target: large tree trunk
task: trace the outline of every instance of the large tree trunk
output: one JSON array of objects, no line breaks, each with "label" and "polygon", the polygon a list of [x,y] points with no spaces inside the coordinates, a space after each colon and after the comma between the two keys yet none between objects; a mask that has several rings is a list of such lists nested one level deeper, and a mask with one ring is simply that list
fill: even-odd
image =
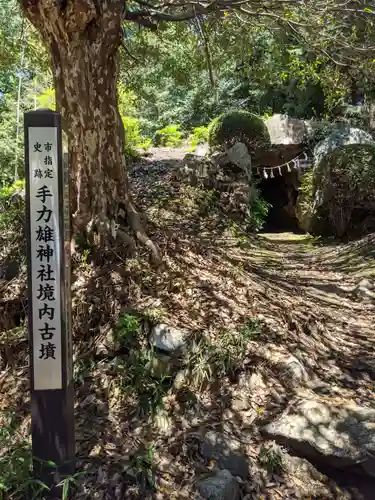
[{"label": "large tree trunk", "polygon": [[117,108],[116,88],[117,74],[117,54],[108,54],[107,47],[101,44],[92,45],[87,39],[74,46],[64,47],[56,43],[52,43],[52,52],[53,72],[55,81],[57,110],[61,111],[63,119],[67,126],[71,167],[72,191],[72,208],[75,230],[81,230],[94,222],[103,222],[114,219],[118,212],[118,206],[120,202],[127,204],[129,195],[124,154],[124,138],[121,126],[121,121]]},{"label": "large tree trunk", "polygon": [[126,208],[128,223],[135,229],[136,235],[154,251],[156,250],[143,231],[137,214],[131,202],[124,155],[124,131],[117,104],[118,51],[122,38],[121,25],[124,4],[123,0],[21,0],[26,14],[39,31],[50,50],[56,93],[57,110],[62,114],[63,124],[69,139],[69,150],[72,186],[72,209],[73,233],[95,233],[102,235],[110,232],[111,225],[117,218],[120,205]]}]

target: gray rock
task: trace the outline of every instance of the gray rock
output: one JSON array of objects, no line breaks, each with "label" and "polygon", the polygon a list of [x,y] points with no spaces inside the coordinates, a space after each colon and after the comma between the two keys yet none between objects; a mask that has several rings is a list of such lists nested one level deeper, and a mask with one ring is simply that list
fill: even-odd
[{"label": "gray rock", "polygon": [[309,377],[308,373],[306,369],[300,361],[294,356],[290,356],[283,364],[285,368],[285,374],[289,375],[289,380],[293,383],[298,383],[302,382],[306,383],[309,381]]},{"label": "gray rock", "polygon": [[350,145],[362,145],[375,146],[375,142],[372,136],[363,130],[356,128],[344,127],[340,127],[335,130],[324,140],[318,143],[314,150],[314,161],[315,167],[319,165],[324,159],[324,158],[335,150]]},{"label": "gray rock", "polygon": [[235,476],[238,476],[244,479],[248,476],[249,470],[248,462],[242,451],[242,447],[239,441],[216,431],[208,431],[201,445],[200,453],[208,460],[215,460],[220,468],[226,469]]},{"label": "gray rock", "polygon": [[[308,189],[300,191],[296,202],[295,211],[300,227],[311,234],[329,234],[341,237],[345,235],[348,231],[360,234],[371,231],[371,219],[355,215],[358,209],[373,214],[374,198],[372,184],[375,153],[375,141],[368,133],[359,129],[341,127],[331,134],[314,148],[314,163],[312,171],[312,181]],[[344,169],[347,175],[343,175]],[[343,198],[342,193],[346,194]]]},{"label": "gray rock", "polygon": [[217,167],[212,163],[210,159],[204,156],[202,156],[195,154],[189,153],[184,156],[182,168],[179,169],[178,173],[178,177],[185,180],[193,185],[197,185],[198,183],[202,183],[204,185],[209,186],[213,183],[217,173]]},{"label": "gray rock", "polygon": [[245,172],[247,172],[251,167],[251,158],[246,145],[240,142],[236,143],[227,151],[227,155],[231,163],[235,164]]},{"label": "gray rock", "polygon": [[209,500],[239,500],[239,486],[236,480],[228,470],[220,470],[213,476],[205,478],[197,483],[197,489],[202,498]]},{"label": "gray rock", "polygon": [[277,145],[289,145],[296,144],[294,145],[302,144],[306,138],[307,134],[307,128],[304,121],[294,118],[292,118],[287,115],[275,114],[265,122],[270,138],[272,144]]},{"label": "gray rock", "polygon": [[250,403],[249,399],[247,395],[242,395],[238,394],[237,396],[232,399],[231,406],[234,411],[239,412],[244,411],[250,408]]},{"label": "gray rock", "polygon": [[188,331],[183,329],[171,327],[165,324],[160,324],[153,327],[151,333],[150,341],[152,345],[156,348],[169,353],[175,353],[182,350],[185,346],[187,341],[188,335]]},{"label": "gray rock", "polygon": [[254,372],[250,374],[248,373],[242,373],[239,379],[239,387],[242,388],[249,390],[250,392],[254,392],[260,389],[265,387],[265,383],[262,374],[257,372]]},{"label": "gray rock", "polygon": [[290,406],[290,411],[286,411],[279,419],[265,426],[260,430],[263,434],[292,449],[298,454],[307,458],[322,462],[332,467],[342,468],[353,467],[357,470],[375,478],[375,409],[356,407],[350,407],[333,402],[329,402],[311,398],[312,399],[301,400]]},{"label": "gray rock", "polygon": [[230,161],[226,153],[216,152],[217,153],[213,153],[210,157],[210,160],[214,165],[222,167],[223,166],[224,166],[231,162]]}]

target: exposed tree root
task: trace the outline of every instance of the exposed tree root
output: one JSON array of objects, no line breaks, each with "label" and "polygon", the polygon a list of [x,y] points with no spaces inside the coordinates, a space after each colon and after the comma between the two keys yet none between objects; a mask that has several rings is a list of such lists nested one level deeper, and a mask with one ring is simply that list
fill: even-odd
[{"label": "exposed tree root", "polygon": [[[103,248],[108,241],[118,239],[129,248],[134,249],[134,241],[130,235],[125,231],[120,228],[118,223],[113,219],[111,220],[106,217],[101,216],[92,219],[87,223],[84,230],[76,233],[82,235],[91,246]],[[154,263],[160,265],[162,261],[160,250],[156,244],[149,238],[142,224],[140,216],[130,200],[126,204],[121,206],[118,214],[120,218],[127,222],[128,226],[132,229],[138,241],[139,241],[150,250]],[[74,237],[71,244],[71,253],[74,254],[77,248],[77,237]]]},{"label": "exposed tree root", "polygon": [[156,244],[149,238],[144,229],[139,214],[130,200],[129,201],[126,206],[126,219],[128,224],[134,232],[138,240],[150,250],[155,263],[159,265],[162,261],[160,250]]}]

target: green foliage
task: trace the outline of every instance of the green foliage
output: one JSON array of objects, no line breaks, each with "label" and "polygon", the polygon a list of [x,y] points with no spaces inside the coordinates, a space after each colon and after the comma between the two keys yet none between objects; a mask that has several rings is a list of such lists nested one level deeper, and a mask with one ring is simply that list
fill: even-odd
[{"label": "green foliage", "polygon": [[269,210],[273,206],[261,196],[259,190],[253,190],[253,195],[251,199],[247,218],[246,219],[248,230],[252,232],[259,232],[265,225]]},{"label": "green foliage", "polygon": [[56,103],[55,90],[52,88],[48,88],[41,93],[36,95],[35,97],[36,97],[37,108],[42,109],[48,109],[55,110],[56,108]]},{"label": "green foliage", "polygon": [[139,119],[131,116],[122,116],[123,123],[125,132],[125,152],[126,156],[131,157],[137,157],[138,155],[136,149],[141,149],[148,150],[152,144],[152,140],[147,138],[142,137],[140,123]]},{"label": "green foliage", "polygon": [[264,146],[269,142],[268,131],[262,119],[250,113],[239,110],[223,113],[212,121],[209,127],[209,144],[212,149],[228,149],[237,142],[243,142],[247,146],[250,153],[254,152],[258,148]]},{"label": "green foliage", "polygon": [[180,130],[180,125],[176,124],[172,124],[162,128],[156,131],[153,138],[153,142],[154,146],[158,147],[162,146],[163,147],[177,147],[181,145],[183,137],[182,133]]},{"label": "green foliage", "polygon": [[242,326],[237,330],[226,330],[219,332],[214,342],[204,336],[196,342],[188,352],[185,364],[192,385],[199,388],[218,377],[224,377],[234,373],[238,369],[240,369],[248,352],[250,342],[255,340],[262,334],[264,327],[256,318],[247,318]]},{"label": "green foliage", "polygon": [[188,141],[189,145],[194,146],[192,147],[208,142],[208,127],[202,126],[200,127],[195,127],[192,132],[188,138]]},{"label": "green foliage", "polygon": [[[18,195],[24,190],[24,181],[17,181],[17,182],[7,187],[0,188],[0,231],[6,231],[11,228],[15,228],[19,229],[23,222],[24,218],[24,202],[22,196]],[[14,199],[15,196],[18,199]]]},{"label": "green foliage", "polygon": [[17,165],[17,171],[21,174],[23,170],[23,126],[21,126],[19,133],[19,139],[18,144],[16,138],[16,100],[11,94],[0,98],[0,185],[10,185],[14,180],[14,175]]},{"label": "green foliage", "polygon": [[270,474],[281,474],[285,470],[285,466],[284,451],[281,447],[274,442],[266,444],[262,444],[258,456],[258,461],[259,465],[265,469]]},{"label": "green foliage", "polygon": [[4,499],[11,498],[15,500],[19,500],[26,498],[33,500],[41,497],[43,492],[48,488],[44,484],[32,477],[31,471],[32,463],[31,441],[24,439],[19,431],[16,415],[8,413],[1,413],[0,418],[0,499]]},{"label": "green foliage", "polygon": [[140,451],[131,457],[131,473],[138,478],[138,482],[147,486],[154,488],[155,486],[155,472],[156,464],[154,451],[152,445],[148,444],[146,448]]},{"label": "green foliage", "polygon": [[120,315],[117,327],[117,337],[121,344],[127,344],[139,333],[140,323],[138,317],[132,314],[125,313]]},{"label": "green foliage", "polygon": [[214,189],[208,189],[206,190],[202,190],[201,195],[197,200],[199,207],[198,214],[203,217],[209,215],[217,205],[220,196],[218,192]]},{"label": "green foliage", "polygon": [[115,383],[119,388],[122,393],[128,397],[136,398],[140,413],[150,414],[154,415],[160,408],[163,408],[163,398],[168,392],[171,386],[171,378],[169,374],[169,362],[161,358],[151,349],[146,345],[143,346],[133,343],[133,348],[129,351],[129,356],[118,363],[116,368],[117,374]]}]

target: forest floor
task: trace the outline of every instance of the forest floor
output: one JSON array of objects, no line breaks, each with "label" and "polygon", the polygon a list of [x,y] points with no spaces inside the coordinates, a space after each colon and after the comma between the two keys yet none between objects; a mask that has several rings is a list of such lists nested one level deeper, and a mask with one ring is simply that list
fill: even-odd
[{"label": "forest floor", "polygon": [[[368,479],[305,466],[302,460],[296,467],[270,471],[260,457],[265,441],[259,431],[260,427],[281,413],[294,399],[307,391],[322,397],[374,408],[375,371],[361,369],[358,363],[363,357],[374,356],[375,341],[374,322],[375,234],[351,243],[322,242],[309,236],[286,233],[246,235],[226,211],[219,208],[208,191],[177,182],[172,173],[184,155],[161,150],[132,167],[131,178],[136,202],[145,215],[150,235],[159,246],[163,256],[163,267],[155,269],[145,248],[109,248],[104,259],[85,251],[75,265],[73,280],[73,337],[75,354],[76,424],[78,467],[82,474],[74,499],[193,499],[194,482],[215,467],[214,461],[204,459],[198,440],[209,430],[224,433],[240,442],[249,467],[248,479],[241,481],[241,499],[374,499],[375,484]],[[25,273],[8,281],[0,281],[0,302],[4,316],[0,323],[0,384],[3,425],[11,418],[17,431],[9,450],[27,436],[29,421],[27,354],[25,336]],[[158,322],[187,329],[195,346],[192,376],[183,387],[175,385],[175,366],[158,380],[148,372],[150,357],[146,339],[149,325]],[[119,344],[119,321],[125,316],[139,318],[143,334]],[[287,370],[290,357],[299,361],[308,377],[296,382]],[[19,325],[4,317],[16,307]],[[246,377],[252,380],[250,391],[239,382]],[[237,405],[246,390],[247,406]],[[283,450],[285,463],[294,458]]]}]

